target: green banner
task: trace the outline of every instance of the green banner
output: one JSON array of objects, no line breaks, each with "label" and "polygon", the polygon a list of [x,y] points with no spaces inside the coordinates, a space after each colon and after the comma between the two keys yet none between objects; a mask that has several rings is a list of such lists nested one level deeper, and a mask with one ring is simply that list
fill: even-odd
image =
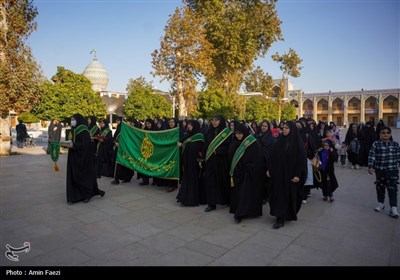
[{"label": "green banner", "polygon": [[122,122],[120,136],[118,140],[119,144],[117,158],[117,162],[129,168],[149,176],[177,180],[179,179],[179,149],[177,145],[179,138],[179,128],[161,131],[152,131],[142,130]]},{"label": "green banner", "polygon": [[60,149],[60,142],[54,141],[53,140],[50,144],[50,153],[52,161],[57,162],[59,157]]}]

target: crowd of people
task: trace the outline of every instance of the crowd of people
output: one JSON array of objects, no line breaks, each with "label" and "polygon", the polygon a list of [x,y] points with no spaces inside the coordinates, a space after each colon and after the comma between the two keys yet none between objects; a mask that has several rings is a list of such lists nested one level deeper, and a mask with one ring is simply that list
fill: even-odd
[{"label": "crowd of people", "polygon": [[[398,168],[400,164],[400,151],[398,143],[391,138],[390,129],[380,122],[375,130],[374,125],[368,121],[365,125],[351,124],[345,138],[341,139],[340,129],[333,122],[327,123],[304,118],[278,123],[264,120],[259,124],[255,123],[249,124],[245,121],[227,120],[221,115],[216,115],[208,122],[201,119],[179,120],[175,118],[157,118],[145,120],[143,124],[134,118],[126,120],[130,125],[146,130],[163,130],[179,127],[180,131],[178,145],[181,156],[181,180],[168,180],[160,178],[152,178],[152,185],[166,187],[168,192],[178,189],[177,202],[183,207],[206,205],[205,212],[215,211],[218,205],[229,206],[230,213],[234,214],[234,221],[239,224],[242,219],[261,216],[263,204],[269,202],[271,215],[277,218],[272,228],[278,229],[284,226],[286,221],[296,221],[301,206],[306,203],[312,188],[322,189],[322,199],[330,203],[334,202],[334,192],[339,186],[335,173],[335,162],[345,168],[347,157],[352,169],[358,170],[362,166],[367,166],[370,173],[375,173],[377,177],[377,195],[379,204],[375,211],[384,211],[385,188],[388,190],[391,217],[399,217],[397,209]],[[73,140],[69,147],[67,175],[67,203],[82,201],[87,202],[95,195],[104,196],[104,192],[98,189],[97,178],[112,177],[112,184],[129,183],[132,179],[135,172],[116,162],[122,118],[117,119],[117,128],[113,136],[107,120],[97,121],[96,117],[85,118],[78,114],[71,119],[73,130]],[[137,178],[142,186],[149,185],[151,177],[138,173]]]}]

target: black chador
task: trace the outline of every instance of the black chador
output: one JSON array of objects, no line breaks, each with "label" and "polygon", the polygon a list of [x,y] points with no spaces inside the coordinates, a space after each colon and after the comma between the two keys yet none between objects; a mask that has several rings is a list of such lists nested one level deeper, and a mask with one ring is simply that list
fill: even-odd
[{"label": "black chador", "polygon": [[264,169],[263,160],[263,155],[260,146],[255,137],[249,135],[248,129],[242,124],[238,123],[235,127],[235,137],[229,148],[229,157],[231,164],[230,170],[231,182],[231,194],[230,213],[234,214],[235,221],[239,223],[243,217],[257,217],[262,215],[262,198]]},{"label": "black chador", "polygon": [[230,192],[228,157],[228,149],[230,141],[231,130],[226,127],[225,119],[222,116],[218,115],[211,120],[211,125],[205,137],[205,143],[202,154],[204,158],[203,174],[208,206],[205,210],[207,212],[214,210],[217,204],[224,205],[229,204]]},{"label": "black chador", "polygon": [[188,120],[188,132],[186,133],[186,137],[183,141],[182,146],[182,155],[181,159],[182,171],[182,177],[181,186],[178,193],[177,197],[177,201],[181,203],[182,206],[198,206],[200,202],[200,188],[199,186],[200,182],[199,178],[200,172],[200,167],[198,163],[201,153],[204,142],[204,137],[200,129],[200,123],[196,120]]},{"label": "black chador", "polygon": [[93,196],[97,195],[104,196],[105,192],[100,190],[99,189],[97,183],[94,164],[91,151],[91,137],[85,120],[81,114],[75,114],[71,120],[71,124],[73,124],[73,139],[72,148],[69,148],[67,166],[67,202],[72,203],[80,201],[88,202]]},{"label": "black chador", "polygon": [[114,172],[112,164],[113,154],[113,145],[114,145],[113,141],[112,132],[109,126],[109,122],[105,119],[100,122],[101,129],[100,136],[102,139],[98,141],[97,148],[97,177],[100,178],[101,176],[112,177],[114,176]]},{"label": "black chador", "polygon": [[268,170],[271,180],[270,214],[278,218],[273,228],[278,228],[283,226],[285,221],[297,220],[297,214],[301,206],[302,198],[302,184],[304,184],[307,175],[307,165],[305,148],[295,124],[289,121],[284,124],[283,132],[273,147],[271,159],[268,163]]},{"label": "black chador", "polygon": [[117,162],[116,160],[118,152],[118,146],[120,134],[121,133],[122,117],[118,117],[120,118],[117,121],[118,125],[116,131],[114,135],[114,155],[113,160],[114,180],[110,183],[115,184],[119,184],[119,180],[122,180],[123,183],[128,182],[130,182],[134,174],[134,171],[118,163]]}]

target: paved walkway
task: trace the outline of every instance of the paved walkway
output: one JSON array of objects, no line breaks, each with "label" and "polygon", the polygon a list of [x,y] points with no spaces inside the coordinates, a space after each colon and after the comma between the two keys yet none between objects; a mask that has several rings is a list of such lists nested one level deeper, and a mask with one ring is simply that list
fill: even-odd
[{"label": "paved walkway", "polygon": [[[116,186],[110,184],[111,178],[98,179],[99,187],[107,192],[104,198],[96,197],[87,204],[79,203],[67,206],[65,190],[66,166],[67,154],[60,155],[59,172],[53,172],[53,163],[41,147],[19,149],[20,155],[0,158],[0,237],[0,266],[7,266],[400,266],[400,221],[388,216],[388,203],[385,214],[372,211],[377,204],[373,177],[367,174],[366,168],[354,170],[337,166],[336,171],[340,187],[335,191],[335,203],[323,202],[321,192],[314,189],[308,203],[302,206],[297,222],[287,222],[283,228],[275,231],[272,227],[274,218],[269,215],[269,206],[265,204],[263,217],[243,220],[241,224],[235,224],[227,208],[218,207],[216,211],[204,213],[205,206],[189,208],[178,207],[175,199],[177,192],[167,193],[165,189],[151,186],[139,186],[137,180]],[[20,248],[26,240],[31,246],[29,253],[19,253],[19,262],[13,262],[5,258],[6,244]],[[395,129],[395,139],[399,141],[400,131]]]}]

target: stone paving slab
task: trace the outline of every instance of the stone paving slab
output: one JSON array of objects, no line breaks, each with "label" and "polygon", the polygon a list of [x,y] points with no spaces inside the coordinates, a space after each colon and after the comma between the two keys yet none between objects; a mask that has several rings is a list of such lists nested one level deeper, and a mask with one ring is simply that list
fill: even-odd
[{"label": "stone paving slab", "polygon": [[[95,197],[87,204],[82,203],[67,205],[65,189],[67,154],[63,153],[58,162],[60,169],[57,173],[53,171],[53,164],[42,145],[31,148],[16,149],[21,154],[0,158],[0,266],[208,266],[400,266],[400,219],[394,219],[388,216],[388,200],[386,212],[377,213],[372,210],[376,205],[376,196],[373,176],[368,175],[366,167],[358,170],[336,166],[336,173],[340,187],[335,191],[335,203],[323,202],[321,190],[312,190],[312,196],[301,208],[296,222],[287,222],[283,228],[276,230],[271,227],[275,219],[269,215],[269,205],[263,206],[263,216],[255,219],[245,219],[239,224],[235,224],[228,208],[220,207],[209,213],[204,212],[205,206],[193,207],[179,207],[176,201],[177,192],[166,193],[166,189],[153,186],[139,186],[135,177],[131,182],[115,186],[110,184],[112,178],[98,179],[99,187],[107,193],[103,198]],[[31,252],[20,254],[20,262],[12,262],[5,258],[6,243],[16,247],[22,246],[25,241],[31,242]],[[400,140],[400,130],[394,130],[394,139]]]}]

